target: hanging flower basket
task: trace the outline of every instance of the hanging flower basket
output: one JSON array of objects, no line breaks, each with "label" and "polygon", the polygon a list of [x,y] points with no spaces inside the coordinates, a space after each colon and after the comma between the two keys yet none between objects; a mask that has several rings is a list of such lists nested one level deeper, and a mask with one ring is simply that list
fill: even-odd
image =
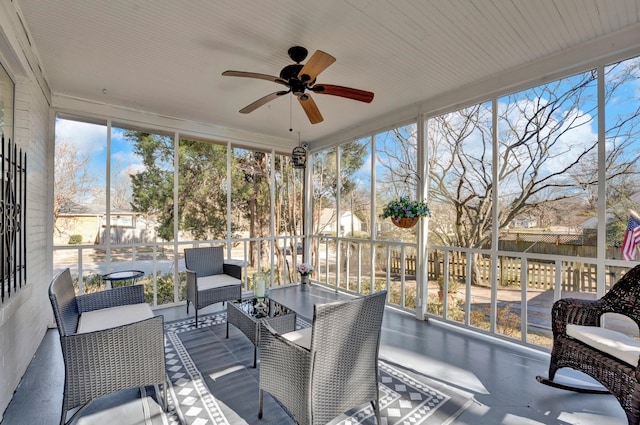
[{"label": "hanging flower basket", "polygon": [[410,217],[412,218],[404,217],[391,217],[391,221],[397,226],[401,228],[410,228],[412,227],[418,222],[419,218],[417,217]]},{"label": "hanging flower basket", "polygon": [[427,217],[431,216],[431,212],[425,201],[418,201],[410,200],[405,197],[400,197],[400,198],[393,200],[386,205],[383,210],[382,218],[391,218],[391,221],[397,226],[403,228],[411,228],[417,223],[420,217]]}]

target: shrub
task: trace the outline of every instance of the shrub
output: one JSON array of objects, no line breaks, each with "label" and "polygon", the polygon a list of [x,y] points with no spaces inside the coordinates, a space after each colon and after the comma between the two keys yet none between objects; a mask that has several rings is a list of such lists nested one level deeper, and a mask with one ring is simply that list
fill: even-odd
[{"label": "shrub", "polygon": [[[457,292],[459,287],[459,282],[455,279],[450,278],[449,281],[447,288],[448,293],[452,294]],[[444,276],[442,275],[438,277],[438,281],[437,281],[439,289],[442,293],[444,290]]]},{"label": "shrub", "polygon": [[[465,313],[462,306],[460,302],[457,298],[453,297],[449,299],[448,306],[447,319],[456,321],[463,322],[465,317]],[[427,312],[438,316],[443,317],[444,310],[443,308],[444,306],[442,302],[437,296],[429,295],[427,302]]]},{"label": "shrub", "polygon": [[[93,273],[83,277],[83,294],[92,293],[102,291],[106,289],[106,283],[102,279],[100,274]],[[79,280],[78,275],[72,278],[73,285],[77,295],[79,292]]]},{"label": "shrub", "polygon": [[76,234],[72,235],[70,235],[68,243],[70,245],[82,244],[83,238],[82,240],[82,235]]},{"label": "shrub", "polygon": [[[174,281],[172,273],[166,273],[158,272],[156,276],[157,305],[169,304],[174,302]],[[150,304],[153,304],[153,276],[149,275],[144,279],[145,293],[145,301]],[[178,277],[178,287],[179,301],[186,300],[186,272],[179,272]]]}]

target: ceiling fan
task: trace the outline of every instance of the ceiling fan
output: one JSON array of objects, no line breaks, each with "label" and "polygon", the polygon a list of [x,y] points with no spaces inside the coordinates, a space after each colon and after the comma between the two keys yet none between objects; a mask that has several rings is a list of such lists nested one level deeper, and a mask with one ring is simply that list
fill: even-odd
[{"label": "ceiling fan", "polygon": [[288,55],[295,63],[284,67],[280,72],[279,77],[266,74],[229,70],[222,73],[223,76],[229,76],[261,79],[274,82],[286,86],[287,90],[277,91],[261,98],[243,108],[239,112],[245,114],[249,113],[271,101],[281,96],[291,93],[297,97],[311,124],[322,122],[323,118],[314,100],[307,91],[319,94],[332,95],[369,103],[373,100],[374,93],[349,87],[326,84],[316,84],[316,79],[319,74],[335,62],[336,58],[318,49],[305,64],[300,64],[308,55],[307,49],[300,46],[293,46],[288,51]]}]

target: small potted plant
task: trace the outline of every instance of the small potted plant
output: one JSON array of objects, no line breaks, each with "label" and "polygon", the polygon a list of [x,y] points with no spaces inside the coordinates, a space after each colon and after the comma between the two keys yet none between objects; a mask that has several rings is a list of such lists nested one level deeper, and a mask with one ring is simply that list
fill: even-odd
[{"label": "small potted plant", "polygon": [[310,274],[314,271],[314,267],[311,264],[307,263],[300,263],[296,266],[298,273],[299,273],[301,277],[301,281],[302,289],[306,291],[307,285],[308,283],[309,285],[309,278]]},{"label": "small potted plant", "polygon": [[404,228],[409,228],[415,225],[420,217],[431,217],[431,212],[426,202],[411,200],[406,197],[401,197],[391,201],[384,207],[383,211],[382,218],[391,218],[391,220],[396,226]]}]

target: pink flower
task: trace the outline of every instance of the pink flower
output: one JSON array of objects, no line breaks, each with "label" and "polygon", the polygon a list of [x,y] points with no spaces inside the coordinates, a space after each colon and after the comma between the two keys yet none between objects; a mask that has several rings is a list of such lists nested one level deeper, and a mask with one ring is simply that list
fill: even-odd
[{"label": "pink flower", "polygon": [[302,275],[307,275],[313,272],[315,268],[311,265],[307,263],[298,263],[296,267],[298,272]]}]

